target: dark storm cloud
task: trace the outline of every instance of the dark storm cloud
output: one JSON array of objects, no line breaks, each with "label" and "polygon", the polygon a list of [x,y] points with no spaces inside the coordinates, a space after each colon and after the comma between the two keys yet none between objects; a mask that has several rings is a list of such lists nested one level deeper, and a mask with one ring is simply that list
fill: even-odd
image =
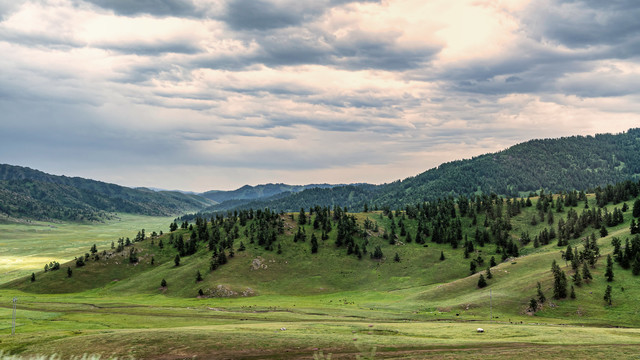
[{"label": "dark storm cloud", "polygon": [[252,31],[256,30],[261,31],[282,28],[299,26],[310,22],[335,6],[341,6],[352,3],[377,3],[381,0],[358,1],[350,0],[334,0],[328,1],[324,0],[306,1],[289,1],[283,4],[278,4],[265,0],[232,0],[227,3],[225,15],[219,18],[229,25],[232,29],[242,31]]},{"label": "dark storm cloud", "polygon": [[201,49],[198,45],[184,41],[179,41],[156,42],[150,43],[146,42],[130,43],[93,44],[93,47],[102,48],[106,50],[111,50],[127,54],[134,54],[146,56],[155,56],[169,53],[180,54],[195,54],[201,52]]},{"label": "dark storm cloud", "polygon": [[285,6],[279,6],[270,2],[261,0],[232,0],[227,5],[227,10],[223,20],[232,28],[236,30],[265,30],[299,25],[305,21],[322,13],[324,9],[318,6],[312,6],[313,2],[291,2]]},{"label": "dark storm cloud", "polygon": [[400,34],[393,34],[383,37],[367,36],[363,34],[353,34],[342,39],[338,39],[318,31],[314,32],[304,29],[293,28],[276,30],[251,38],[260,48],[249,54],[237,55],[219,55],[213,54],[200,57],[193,61],[194,66],[214,69],[239,70],[258,64],[262,64],[274,68],[309,64],[329,66],[349,70],[378,69],[392,71],[402,71],[419,68],[425,65],[441,50],[433,45],[410,48],[401,48],[396,42]]},{"label": "dark storm cloud", "polygon": [[539,6],[539,2],[534,2],[531,7],[531,15],[526,23],[536,36],[555,41],[570,48],[583,48],[601,45],[610,46],[618,46],[626,44],[629,40],[637,38],[640,34],[640,7],[637,0],[620,0],[610,1],[588,0],[580,0],[562,1],[549,2],[549,6]]},{"label": "dark storm cloud", "polygon": [[179,17],[183,16],[188,17],[200,17],[204,14],[196,8],[191,0],[187,0],[83,0],[96,5],[105,9],[111,10],[120,15],[131,16],[145,14],[161,17]]}]

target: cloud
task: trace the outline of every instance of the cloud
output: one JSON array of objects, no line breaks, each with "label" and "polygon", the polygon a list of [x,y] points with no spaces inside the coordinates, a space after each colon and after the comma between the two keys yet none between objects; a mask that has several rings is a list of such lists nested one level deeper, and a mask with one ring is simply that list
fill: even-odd
[{"label": "cloud", "polygon": [[532,15],[527,24],[531,26],[532,35],[557,42],[569,48],[585,48],[595,46],[615,47],[623,45],[640,35],[640,24],[637,20],[640,15],[640,10],[636,1],[630,0],[613,1],[575,0],[568,1],[548,1],[543,5],[537,4],[531,6]]},{"label": "cloud", "polygon": [[531,2],[524,0],[504,2],[468,0],[319,1],[265,0],[120,1],[26,0],[18,2],[0,2],[0,112],[4,129],[0,136],[0,161],[30,166],[57,173],[88,176],[129,185],[204,190],[264,182],[386,182],[413,175],[446,161],[498,150],[532,138],[624,130],[640,122],[640,63],[638,59],[640,39],[634,2],[560,1]]},{"label": "cloud", "polygon": [[183,16],[192,17],[198,17],[202,16],[202,12],[189,0],[137,0],[133,1],[127,0],[82,0],[98,6],[102,8],[114,11],[117,15],[133,16],[146,14],[156,16],[165,17],[169,16],[174,17],[179,17]]}]

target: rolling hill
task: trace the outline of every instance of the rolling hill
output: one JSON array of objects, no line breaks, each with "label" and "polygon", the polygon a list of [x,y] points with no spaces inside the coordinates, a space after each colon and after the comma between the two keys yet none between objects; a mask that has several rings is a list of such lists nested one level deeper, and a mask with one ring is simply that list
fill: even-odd
[{"label": "rolling hill", "polygon": [[[516,196],[543,189],[555,191],[586,190],[630,179],[638,179],[640,175],[640,128],[635,128],[619,134],[600,134],[593,136],[575,136],[552,139],[533,140],[518,144],[499,152],[481,155],[470,159],[448,162],[415,176],[383,185],[350,185],[328,189],[308,189],[288,196],[253,201],[241,204],[234,204],[237,209],[255,209],[267,207],[275,210],[294,211],[316,204],[323,206],[337,205],[361,211],[366,203],[371,208],[402,208],[408,204],[451,196],[494,193],[507,196]],[[222,208],[213,205],[208,211],[227,210],[233,206]]]},{"label": "rolling hill", "polygon": [[0,164],[0,213],[11,218],[25,218],[43,220],[55,219],[60,220],[97,221],[113,212],[122,212],[146,215],[176,215],[190,211],[198,211],[212,204],[210,200],[194,195],[165,191],[158,192],[146,189],[133,189],[113,184],[76,177],[57,176],[24,167]]}]

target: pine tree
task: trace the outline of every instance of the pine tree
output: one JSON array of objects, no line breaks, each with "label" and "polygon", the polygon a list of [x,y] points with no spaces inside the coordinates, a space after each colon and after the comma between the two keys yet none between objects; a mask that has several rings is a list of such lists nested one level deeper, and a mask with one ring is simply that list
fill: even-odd
[{"label": "pine tree", "polygon": [[200,288],[198,291],[198,295],[200,296],[204,296],[204,293],[202,289]]},{"label": "pine tree", "polygon": [[439,260],[442,261],[446,260],[445,259],[445,256],[442,250],[441,253]]},{"label": "pine tree", "polygon": [[198,269],[196,276],[196,283],[202,281],[203,279],[201,274],[199,270]]},{"label": "pine tree", "polygon": [[571,299],[575,299],[576,298],[575,289],[574,291],[574,287],[573,285],[571,286],[570,297]]},{"label": "pine tree", "polygon": [[637,252],[636,258],[633,264],[632,270],[632,274],[636,276],[639,275],[640,275],[640,251],[638,254]]},{"label": "pine tree", "polygon": [[546,298],[543,292],[542,293],[541,284],[540,282],[537,282],[537,292],[538,302],[542,304],[543,303],[546,301]]},{"label": "pine tree", "polygon": [[174,259],[174,262],[176,267],[180,265],[180,256],[181,255],[177,254]]},{"label": "pine tree", "polygon": [[151,265],[154,265],[155,261],[154,257],[152,255],[151,261]]},{"label": "pine tree", "polygon": [[579,269],[576,269],[576,271],[574,275],[572,277],[573,283],[577,286],[581,286],[582,282],[582,277],[580,273]]},{"label": "pine tree", "polygon": [[312,234],[310,242],[311,248],[311,253],[313,254],[318,252],[318,242],[316,237],[315,234]]},{"label": "pine tree", "polygon": [[481,274],[480,274],[477,286],[480,288],[483,288],[487,286],[487,283],[483,275]]},{"label": "pine tree", "polygon": [[613,304],[612,303],[612,297],[611,293],[612,289],[610,285],[607,285],[607,287],[605,291],[604,298],[605,302],[609,305]]},{"label": "pine tree", "polygon": [[490,267],[487,267],[486,272],[486,278],[488,279],[492,279],[493,276],[491,272]]},{"label": "pine tree", "polygon": [[605,276],[608,282],[612,282],[614,277],[613,268],[613,263],[610,253],[607,258],[607,264],[606,269]]},{"label": "pine tree", "polygon": [[35,282],[36,281],[35,274],[36,273],[32,273],[31,276],[30,280],[31,282]]},{"label": "pine tree", "polygon": [[554,288],[553,290],[555,299],[559,299],[566,298],[567,294],[567,285],[566,274],[559,267],[554,261],[552,268],[553,273],[554,277]]},{"label": "pine tree", "polygon": [[634,217],[640,217],[640,199],[636,199],[633,206],[632,215]]},{"label": "pine tree", "polygon": [[161,284],[160,284],[162,288],[166,288],[167,287],[167,283],[165,279],[162,279]]},{"label": "pine tree", "polygon": [[395,262],[400,262],[401,260],[399,255],[396,251],[394,259]]},{"label": "pine tree", "polygon": [[476,263],[475,261],[471,261],[470,264],[470,270],[471,274],[475,274],[476,272]]},{"label": "pine tree", "polygon": [[606,237],[608,235],[608,231],[604,225],[605,224],[603,224],[600,229],[600,233],[601,237]]},{"label": "pine tree", "polygon": [[535,298],[531,298],[529,304],[529,309],[530,311],[535,313],[536,312],[538,307],[538,303]]},{"label": "pine tree", "polygon": [[490,259],[490,265],[491,267],[495,267],[497,264],[494,256],[493,255]]},{"label": "pine tree", "polygon": [[68,278],[72,277],[72,269],[69,267],[67,267],[67,276]]},{"label": "pine tree", "polygon": [[586,281],[592,280],[593,278],[588,267],[586,262],[583,263],[582,272],[582,278]]}]

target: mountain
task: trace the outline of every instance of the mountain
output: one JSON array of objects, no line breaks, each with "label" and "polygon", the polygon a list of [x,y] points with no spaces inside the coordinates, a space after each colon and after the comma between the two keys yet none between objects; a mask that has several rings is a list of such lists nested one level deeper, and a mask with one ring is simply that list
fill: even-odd
[{"label": "mountain", "polygon": [[[345,206],[355,211],[360,210],[367,204],[371,207],[382,207],[398,208],[407,205],[449,196],[467,195],[482,193],[515,196],[544,188],[549,191],[583,190],[640,177],[640,127],[617,134],[600,134],[593,136],[576,136],[526,141],[499,152],[481,155],[474,158],[449,162],[415,176],[383,185],[353,185],[321,189],[307,189],[295,194],[278,198],[257,200],[244,204],[238,204],[237,208],[259,208],[268,207],[275,210],[296,211],[311,204]],[[207,210],[216,210],[215,206]]]},{"label": "mountain", "polygon": [[123,212],[156,216],[175,215],[186,212],[200,210],[212,204],[210,200],[198,196],[172,191],[154,191],[142,188],[133,189],[113,184],[76,177],[57,176],[24,167],[0,164],[0,213],[13,218],[27,218],[43,220],[51,219],[66,220],[97,221],[104,217],[107,212]]},{"label": "mountain", "polygon": [[246,185],[238,189],[230,191],[211,190],[199,195],[219,203],[231,200],[252,200],[268,198],[283,193],[295,193],[312,188],[331,188],[340,185],[322,184],[296,185],[291,185],[280,183],[274,184],[273,183],[254,186]]}]

